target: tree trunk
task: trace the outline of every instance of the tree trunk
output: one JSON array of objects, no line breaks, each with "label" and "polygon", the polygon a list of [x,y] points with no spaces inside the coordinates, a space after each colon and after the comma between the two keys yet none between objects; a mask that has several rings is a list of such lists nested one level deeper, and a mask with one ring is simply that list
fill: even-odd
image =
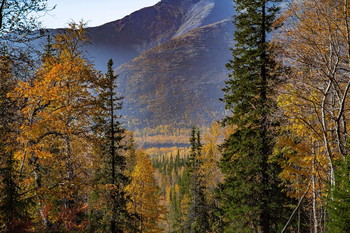
[{"label": "tree trunk", "polygon": [[261,56],[263,63],[261,67],[261,94],[260,94],[262,110],[261,130],[261,135],[262,149],[261,153],[262,159],[262,167],[261,165],[262,173],[262,185],[263,183],[262,200],[263,204],[262,209],[260,216],[260,227],[262,233],[270,233],[270,224],[271,220],[268,200],[269,200],[269,192],[268,188],[269,182],[269,176],[267,172],[268,168],[268,158],[270,150],[269,147],[269,143],[267,137],[267,129],[268,121],[266,109],[267,101],[267,63],[266,59],[267,57],[265,44],[266,42],[266,1],[264,0],[262,2],[262,8],[261,31],[261,42],[263,46],[263,50]]},{"label": "tree trunk", "polygon": [[[37,162],[38,159],[33,153],[32,158],[31,158],[35,168],[34,169],[34,177],[36,185],[36,190],[42,189],[41,188],[42,186],[40,169],[39,165]],[[44,212],[43,202],[43,198],[39,195],[38,196],[38,204],[39,208],[38,210],[42,221],[45,228],[48,229],[48,221],[47,217]]]},{"label": "tree trunk", "polygon": [[[317,233],[318,231],[318,227],[317,210],[317,202],[316,197],[317,199],[316,192],[316,184],[315,178],[316,180],[315,173],[315,157],[312,162],[312,201],[313,217],[314,229],[314,233]],[[313,146],[313,152],[314,150],[314,144]]]},{"label": "tree trunk", "polygon": [[[113,91],[113,77],[110,77],[110,90],[109,88],[110,94],[110,129],[111,133],[110,138],[110,142],[111,170],[111,184],[115,185],[116,177],[116,171],[115,150],[115,137],[114,112]],[[114,186],[111,194],[112,204],[112,215],[110,223],[111,225],[111,233],[115,233],[117,232],[116,227],[117,209],[116,196],[116,191]]]},{"label": "tree trunk", "polygon": [[4,12],[3,14],[5,3],[6,5],[6,0],[2,0],[0,7],[0,28],[1,30],[3,26],[3,22]]}]

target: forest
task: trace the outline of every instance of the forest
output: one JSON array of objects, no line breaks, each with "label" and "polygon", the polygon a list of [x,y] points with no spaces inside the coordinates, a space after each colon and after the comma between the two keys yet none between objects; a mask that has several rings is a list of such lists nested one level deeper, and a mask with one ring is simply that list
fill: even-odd
[{"label": "forest", "polygon": [[[177,142],[190,147],[146,148],[138,147],[134,132],[126,128],[122,118],[123,96],[119,95],[118,77],[112,59],[106,58],[107,73],[96,70],[93,62],[85,57],[84,48],[90,41],[84,23],[70,23],[66,29],[55,35],[46,34],[34,13],[50,11],[46,0],[1,0],[0,5],[0,231],[14,233],[37,232],[169,232],[209,233],[252,232],[262,233],[279,232],[345,233],[350,231],[350,140],[348,132],[350,117],[350,0],[233,0],[232,19],[234,27],[232,57],[226,64],[229,74],[225,82],[220,101],[224,102],[226,117],[209,125],[189,125],[190,130],[163,126],[157,129],[174,135],[157,136],[158,131],[146,127],[142,132],[143,139],[151,135],[149,141],[166,143]],[[45,46],[41,48],[31,42],[40,37],[45,39]]]}]

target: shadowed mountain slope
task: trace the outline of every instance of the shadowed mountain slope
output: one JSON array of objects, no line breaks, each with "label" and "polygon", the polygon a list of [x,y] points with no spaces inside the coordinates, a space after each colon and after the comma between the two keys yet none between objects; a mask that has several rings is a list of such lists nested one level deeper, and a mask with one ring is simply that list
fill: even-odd
[{"label": "shadowed mountain slope", "polygon": [[[88,58],[94,61],[97,69],[105,71],[107,61],[112,57],[117,68],[116,73],[120,75],[119,81],[121,93],[125,97],[123,111],[129,129],[140,130],[165,126],[186,128],[195,125],[206,125],[222,117],[224,111],[223,103],[218,100],[223,94],[221,89],[227,76],[226,64],[230,56],[230,48],[232,44],[233,25],[231,21],[231,16],[234,12],[231,0],[163,0],[155,5],[139,10],[119,20],[96,27],[88,28],[92,43],[87,48]],[[52,34],[59,30],[51,30]]]},{"label": "shadowed mountain slope", "polygon": [[90,55],[95,61],[97,69],[105,70],[105,63],[109,58],[113,58],[118,65],[125,63],[136,57],[145,51],[172,39],[174,37],[183,35],[193,29],[217,22],[225,19],[231,16],[233,9],[231,0],[163,0],[153,6],[142,9],[131,14],[122,19],[99,26],[88,29],[92,42],[88,49]]},{"label": "shadowed mountain slope", "polygon": [[159,125],[175,125],[183,127],[193,125],[204,125],[218,119],[223,115],[223,105],[218,99],[223,96],[221,89],[227,76],[227,72],[224,65],[227,61],[230,55],[229,47],[232,46],[231,39],[233,31],[232,24],[228,19],[192,30],[184,35],[177,37],[154,48],[149,50],[133,60],[119,67],[116,71],[120,76],[121,89],[125,97],[124,112],[128,119],[134,119],[131,125],[142,128],[147,126],[152,127]]}]

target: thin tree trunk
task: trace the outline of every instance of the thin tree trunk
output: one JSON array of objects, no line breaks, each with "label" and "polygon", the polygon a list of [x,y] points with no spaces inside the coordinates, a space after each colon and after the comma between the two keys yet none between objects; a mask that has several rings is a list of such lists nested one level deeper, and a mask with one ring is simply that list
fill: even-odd
[{"label": "thin tree trunk", "polygon": [[[315,157],[312,162],[312,179],[311,177],[312,183],[312,201],[313,217],[314,229],[314,233],[317,233],[318,231],[318,227],[317,210],[317,202],[316,198],[317,198],[316,194],[316,190],[315,179],[316,179],[315,174]],[[314,144],[313,146],[313,153],[314,151]]]},{"label": "thin tree trunk", "polygon": [[[46,214],[44,212],[43,202],[43,198],[39,196],[38,197],[38,203],[40,216],[42,221],[45,228],[48,228],[48,220]],[[34,172],[35,179],[37,184],[37,188],[41,188],[41,176],[36,172]]]},{"label": "thin tree trunk", "polygon": [[[41,179],[42,177],[40,172],[40,168],[38,163],[37,161],[38,159],[33,153],[32,157],[32,161],[34,165],[34,170],[33,175],[34,173],[34,178],[36,185],[36,190],[37,190],[41,189],[42,185],[42,181]],[[38,210],[42,221],[45,228],[47,229],[48,227],[48,221],[47,217],[44,212],[43,202],[43,198],[39,195],[38,196],[38,204],[39,208]]]},{"label": "thin tree trunk", "polygon": [[68,136],[65,138],[66,152],[66,160],[67,178],[70,182],[71,181],[74,179],[74,170],[73,165],[71,159],[72,161],[71,154],[71,144],[70,139]]},{"label": "thin tree trunk", "polygon": [[300,208],[298,208],[298,216],[297,229],[297,233],[300,233],[300,219],[301,221],[300,216],[301,218],[300,213]]},{"label": "thin tree trunk", "polygon": [[300,222],[300,214],[299,209],[303,200],[305,196],[308,192],[310,188],[311,184],[311,182],[309,182],[309,184],[306,190],[302,196],[299,200],[299,201],[296,207],[293,211],[287,222],[281,232],[282,233],[284,233],[287,229],[287,228],[292,220],[294,215],[298,209],[298,216],[299,214],[298,219],[299,217],[298,222],[298,233],[300,229],[299,220]]},{"label": "thin tree trunk", "polygon": [[267,128],[268,122],[266,109],[267,99],[267,65],[266,40],[266,0],[263,0],[262,3],[261,34],[261,41],[263,52],[262,50],[261,57],[262,62],[261,71],[261,92],[260,94],[262,109],[261,132],[262,152],[261,150],[262,160],[262,177],[263,191],[262,210],[260,216],[260,221],[259,226],[262,233],[269,233],[270,229],[271,217],[268,206],[269,194],[269,190],[267,189],[269,181],[269,176],[267,172],[268,167],[267,163],[269,152],[269,143],[267,137]]},{"label": "thin tree trunk", "polygon": [[[113,77],[110,77],[110,122],[111,138],[110,136],[111,149],[110,153],[111,159],[111,182],[114,186],[115,185],[116,177],[116,171],[115,150],[115,132],[114,127],[115,129],[114,120],[114,112],[113,91]],[[116,233],[116,223],[117,211],[116,194],[116,190],[113,190],[111,195],[112,201],[112,217],[110,222],[111,226],[111,231],[112,233]]]},{"label": "thin tree trunk", "polygon": [[326,149],[327,158],[328,160],[328,164],[330,171],[330,179],[331,187],[334,187],[335,185],[335,181],[333,164],[332,157],[332,153],[329,141],[327,131],[328,133],[328,125],[326,119],[326,103],[332,83],[331,79],[327,85],[324,96],[323,97],[321,105],[321,117],[323,140],[324,145]]},{"label": "thin tree trunk", "polygon": [[[301,216],[300,209],[301,208],[297,207],[298,211],[297,229],[297,233],[300,233],[300,226]],[[303,194],[303,196],[299,198],[299,202],[297,203],[301,203],[302,199],[303,199],[307,192],[306,191],[304,196]],[[300,178],[298,175],[298,185],[300,188]],[[298,187],[298,197],[300,194],[300,190]],[[308,187],[307,191],[309,190],[310,186],[310,181]]]},{"label": "thin tree trunk", "polygon": [[6,2],[6,0],[2,0],[0,7],[0,29],[2,29],[3,25],[4,9]]}]

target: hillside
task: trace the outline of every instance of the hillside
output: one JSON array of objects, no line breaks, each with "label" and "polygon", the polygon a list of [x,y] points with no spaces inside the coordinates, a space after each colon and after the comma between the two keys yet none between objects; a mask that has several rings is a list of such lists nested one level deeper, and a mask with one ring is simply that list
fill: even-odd
[{"label": "hillside", "polygon": [[[222,117],[224,112],[223,104],[218,99],[224,96],[221,90],[228,73],[224,65],[229,60],[232,44],[233,26],[231,19],[233,8],[231,0],[163,0],[155,5],[139,10],[122,19],[99,26],[86,29],[91,37],[91,44],[86,47],[88,58],[94,62],[98,70],[106,71],[106,63],[110,58],[114,60],[116,71],[119,76],[119,90],[124,97],[124,105],[122,113],[125,117],[124,121],[127,128],[137,132],[136,136],[157,136],[158,127],[168,129],[162,137],[174,137],[172,129],[181,127],[187,129],[194,125],[205,126]],[[177,145],[183,145],[188,143],[186,133],[186,141],[176,142]],[[54,34],[60,30],[50,30]],[[157,131],[150,135],[149,131]],[[181,134],[176,136],[180,137],[185,138]],[[142,141],[142,145],[148,142]]]},{"label": "hillside", "polygon": [[230,20],[224,20],[219,22],[192,30],[186,34],[175,38],[144,53],[133,60],[119,67],[116,71],[120,76],[121,89],[125,97],[124,112],[128,119],[134,119],[131,125],[137,128],[152,127],[159,125],[174,125],[184,127],[194,125],[206,125],[222,116],[223,112],[223,106],[219,99],[222,95],[221,89],[227,76],[227,72],[224,65],[228,59],[230,54],[229,48],[231,44],[230,39],[233,32]]},{"label": "hillside", "polygon": [[91,36],[91,44],[88,48],[89,55],[95,62],[98,69],[105,70],[106,62],[109,58],[113,58],[116,64],[120,65],[131,60],[147,50],[170,40],[177,36],[183,35],[193,29],[214,23],[228,18],[232,15],[233,9],[231,0],[163,0],[153,6],[148,7],[135,12],[119,20],[96,27],[87,29]]}]

